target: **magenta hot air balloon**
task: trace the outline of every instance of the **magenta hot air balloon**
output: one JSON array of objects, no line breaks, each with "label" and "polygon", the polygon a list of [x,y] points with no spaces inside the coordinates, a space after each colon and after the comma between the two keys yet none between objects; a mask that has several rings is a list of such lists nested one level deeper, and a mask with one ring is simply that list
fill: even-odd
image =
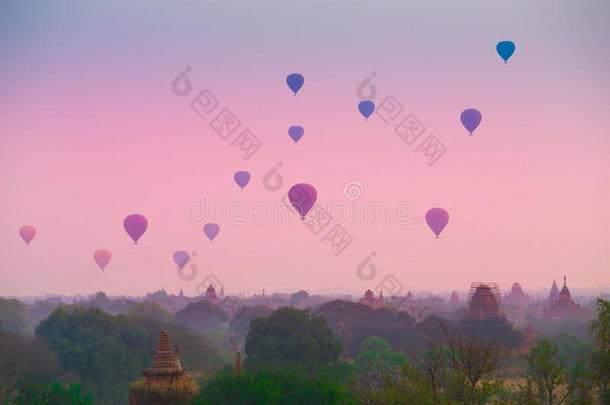
[{"label": "magenta hot air balloon", "polygon": [[131,238],[134,242],[135,245],[147,229],[148,222],[146,218],[142,215],[138,214],[131,214],[124,219],[124,227],[127,233]]},{"label": "magenta hot air balloon", "polygon": [[251,177],[250,173],[246,171],[239,171],[234,174],[234,179],[237,185],[243,190],[250,181]]},{"label": "magenta hot air balloon", "polygon": [[308,213],[315,203],[317,198],[317,191],[312,185],[301,183],[302,184],[297,184],[291,187],[288,192],[288,197],[291,204],[294,208],[300,215],[301,219],[305,219],[306,214]]},{"label": "magenta hot air balloon", "polygon": [[181,269],[187,264],[190,259],[189,253],[186,251],[176,251],[173,255],[173,259],[174,261],[179,267]]},{"label": "magenta hot air balloon", "polygon": [[210,243],[219,233],[219,229],[220,231],[219,225],[215,223],[208,223],[203,226],[203,230],[205,234],[210,240]]},{"label": "magenta hot air balloon", "polygon": [[438,239],[440,234],[447,224],[449,219],[449,215],[447,211],[441,208],[433,208],[428,210],[425,216],[426,222],[435,234]]},{"label": "magenta hot air balloon", "polygon": [[101,269],[102,271],[107,266],[110,261],[112,256],[110,251],[105,249],[101,249],[94,252],[94,259]]},{"label": "magenta hot air balloon", "polygon": [[28,247],[30,245],[29,244],[32,240],[36,234],[36,229],[32,226],[29,225],[25,225],[20,228],[19,232],[21,237],[25,242]]}]

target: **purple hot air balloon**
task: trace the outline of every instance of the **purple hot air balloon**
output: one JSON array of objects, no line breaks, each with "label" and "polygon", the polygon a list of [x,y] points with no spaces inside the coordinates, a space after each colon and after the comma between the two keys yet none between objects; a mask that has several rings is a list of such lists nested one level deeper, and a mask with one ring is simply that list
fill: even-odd
[{"label": "purple hot air balloon", "polygon": [[251,176],[249,172],[245,171],[239,171],[234,174],[234,179],[237,184],[242,190],[243,192],[244,187],[248,184],[251,178]]},{"label": "purple hot air balloon", "polygon": [[317,192],[315,188],[308,184],[302,183],[294,185],[289,189],[288,196],[291,204],[294,208],[300,215],[301,219],[305,219],[306,214],[308,213],[315,203],[317,198]]},{"label": "purple hot air balloon", "polygon": [[463,125],[469,132],[470,135],[472,135],[473,131],[478,127],[481,121],[482,117],[481,113],[475,109],[465,109],[461,114],[460,118]]},{"label": "purple hot air balloon", "polygon": [[110,261],[112,256],[110,251],[105,249],[101,249],[94,252],[94,259],[101,269],[102,271],[107,266]]},{"label": "purple hot air balloon", "polygon": [[363,116],[364,116],[367,121],[368,117],[373,113],[375,109],[375,105],[373,101],[367,100],[363,101],[361,101],[358,105],[358,109]]},{"label": "purple hot air balloon", "polygon": [[304,134],[304,128],[301,126],[290,126],[288,130],[289,136],[295,143],[296,144],[301,139]]},{"label": "purple hot air balloon", "polygon": [[181,269],[187,264],[190,259],[189,253],[186,251],[176,251],[173,255],[173,259],[174,261],[179,267]]},{"label": "purple hot air balloon", "polygon": [[147,229],[148,222],[146,218],[142,215],[138,214],[131,214],[124,219],[124,228],[129,236],[131,237],[135,245],[137,242]]},{"label": "purple hot air balloon", "polygon": [[449,214],[445,209],[439,208],[433,208],[428,210],[425,216],[426,222],[435,234],[438,239],[440,234],[447,224],[449,219]]},{"label": "purple hot air balloon", "polygon": [[210,243],[218,234],[220,229],[218,224],[214,223],[208,223],[203,226],[203,230],[205,234],[210,240]]},{"label": "purple hot air balloon", "polygon": [[19,232],[21,237],[25,242],[28,246],[36,234],[36,230],[33,226],[27,225],[25,225],[20,228]]}]

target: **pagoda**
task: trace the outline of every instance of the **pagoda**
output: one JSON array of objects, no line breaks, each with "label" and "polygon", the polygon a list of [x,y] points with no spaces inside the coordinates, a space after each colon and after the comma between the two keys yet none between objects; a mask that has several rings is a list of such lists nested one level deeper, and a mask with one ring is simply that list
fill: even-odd
[{"label": "pagoda", "polygon": [[449,301],[450,304],[457,304],[461,303],[459,296],[457,292],[458,291],[453,291],[451,294]]},{"label": "pagoda", "polygon": [[204,300],[208,301],[210,304],[215,305],[219,304],[221,301],[221,299],[217,297],[215,287],[210,283],[204,295]]},{"label": "pagoda", "polygon": [[552,301],[548,306],[543,309],[543,315],[552,319],[559,319],[581,314],[583,312],[582,308],[573,301],[569,290],[567,286],[566,276],[564,276],[564,283],[556,301]]},{"label": "pagoda", "polygon": [[470,289],[468,307],[465,313],[465,317],[470,318],[479,318],[483,319],[497,317],[504,317],[504,313],[501,308],[501,303],[499,289],[496,283],[487,283],[473,282]]},{"label": "pagoda", "polygon": [[552,288],[551,289],[549,295],[549,300],[550,304],[552,304],[556,303],[559,298],[559,290],[558,288],[555,280],[553,280]]},{"label": "pagoda", "polygon": [[190,378],[185,375],[185,372],[181,365],[178,354],[172,350],[171,340],[169,334],[166,330],[161,330],[157,349],[153,359],[152,367],[146,369],[141,373],[144,378],[131,384],[129,395],[129,405],[166,405],[181,403],[189,400],[194,397],[198,390],[197,384]]},{"label": "pagoda", "polygon": [[358,303],[363,304],[373,308],[381,307],[384,303],[384,299],[382,291],[381,290],[380,295],[378,298],[374,297],[374,294],[372,290],[368,289],[365,293],[363,298]]},{"label": "pagoda", "polygon": [[527,327],[524,333],[522,333],[523,338],[523,342],[521,348],[517,351],[522,354],[528,354],[532,348],[537,344],[537,337],[529,321]]},{"label": "pagoda", "polygon": [[508,305],[513,305],[519,307],[526,307],[530,304],[530,299],[529,295],[525,294],[519,282],[515,282],[512,286],[510,292],[504,296],[504,303]]}]

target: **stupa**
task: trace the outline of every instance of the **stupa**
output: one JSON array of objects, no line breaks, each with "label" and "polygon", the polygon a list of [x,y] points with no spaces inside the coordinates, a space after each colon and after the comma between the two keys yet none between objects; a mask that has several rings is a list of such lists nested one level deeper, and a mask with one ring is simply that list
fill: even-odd
[{"label": "stupa", "polygon": [[504,303],[508,305],[512,305],[520,307],[526,307],[530,304],[530,299],[529,295],[525,294],[519,282],[515,282],[512,286],[510,292],[504,296]]},{"label": "stupa", "polygon": [[468,307],[465,313],[465,317],[476,318],[481,318],[504,317],[504,314],[501,308],[501,303],[499,290],[497,284],[493,283],[487,283],[473,282],[470,289]]},{"label": "stupa", "polygon": [[383,306],[384,302],[383,293],[381,290],[380,295],[378,298],[374,297],[374,294],[372,290],[368,289],[365,293],[363,298],[359,301],[359,303],[375,308],[382,306]]},{"label": "stupa", "polygon": [[131,384],[129,395],[129,405],[164,405],[177,404],[189,400],[194,397],[198,390],[197,384],[191,379],[185,375],[185,372],[181,365],[178,355],[172,349],[171,340],[169,334],[166,330],[161,330],[157,349],[153,359],[152,367],[146,369],[141,373],[144,378]]},{"label": "stupa", "polygon": [[566,278],[564,275],[564,283],[556,301],[551,301],[550,305],[549,305],[543,309],[543,315],[549,318],[556,319],[566,318],[566,317],[578,315],[582,313],[583,309],[572,300],[571,294],[567,286]]},{"label": "stupa", "polygon": [[552,288],[551,289],[549,295],[549,300],[550,304],[552,304],[556,303],[559,298],[559,290],[558,288],[555,280],[553,280]]}]

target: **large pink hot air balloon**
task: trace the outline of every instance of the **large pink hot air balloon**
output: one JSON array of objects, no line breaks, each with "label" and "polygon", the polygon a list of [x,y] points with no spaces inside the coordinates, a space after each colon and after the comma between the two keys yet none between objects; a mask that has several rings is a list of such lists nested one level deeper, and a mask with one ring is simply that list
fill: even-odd
[{"label": "large pink hot air balloon", "polygon": [[449,219],[449,215],[447,211],[441,208],[433,208],[428,210],[425,216],[426,222],[435,234],[438,239],[440,234],[447,224]]},{"label": "large pink hot air balloon", "polygon": [[307,213],[308,213],[315,203],[317,198],[317,193],[316,189],[312,186],[305,183],[300,183],[302,184],[297,184],[291,187],[288,192],[288,197],[290,202],[293,207],[300,215],[302,220],[304,220]]},{"label": "large pink hot air balloon", "polygon": [[19,231],[21,238],[25,241],[26,245],[30,246],[29,245],[29,244],[36,234],[36,229],[32,226],[29,225],[25,225],[21,227]]},{"label": "large pink hot air balloon", "polygon": [[99,266],[103,271],[106,266],[107,266],[110,261],[112,256],[110,251],[105,249],[101,249],[94,252],[94,259]]},{"label": "large pink hot air balloon", "polygon": [[146,231],[148,223],[147,219],[143,215],[137,214],[131,214],[124,219],[124,227],[128,235],[131,237],[135,245],[144,232]]}]

